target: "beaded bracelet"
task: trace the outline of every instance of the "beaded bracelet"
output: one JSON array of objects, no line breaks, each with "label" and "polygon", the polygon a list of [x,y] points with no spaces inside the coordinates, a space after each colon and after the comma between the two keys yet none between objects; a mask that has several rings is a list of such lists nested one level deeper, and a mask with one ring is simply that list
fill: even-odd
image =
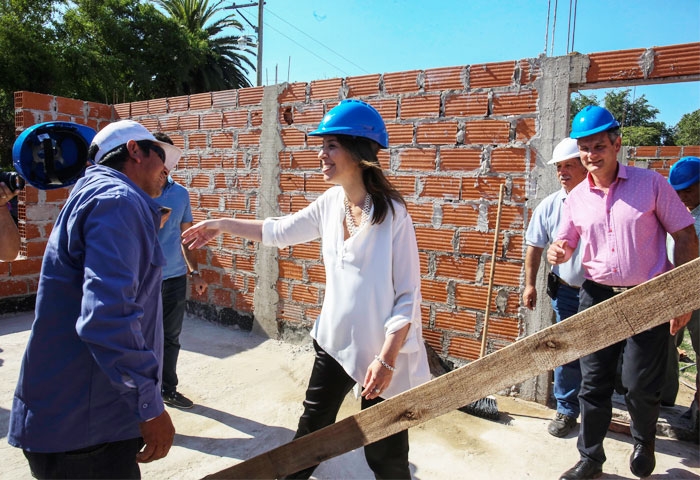
[{"label": "beaded bracelet", "polygon": [[374,356],[374,357],[376,361],[377,361],[385,368],[392,372],[396,370],[396,367],[392,366],[387,363],[381,358],[377,355]]}]

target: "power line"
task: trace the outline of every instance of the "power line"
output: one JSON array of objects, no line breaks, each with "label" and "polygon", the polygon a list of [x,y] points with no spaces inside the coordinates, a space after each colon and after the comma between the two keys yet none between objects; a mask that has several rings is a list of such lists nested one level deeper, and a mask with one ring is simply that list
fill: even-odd
[{"label": "power line", "polygon": [[264,7],[266,11],[302,34],[317,44],[321,46],[334,54],[347,62],[357,68],[364,73],[369,74],[369,72],[347,58],[311,36],[272,11],[268,7]]}]

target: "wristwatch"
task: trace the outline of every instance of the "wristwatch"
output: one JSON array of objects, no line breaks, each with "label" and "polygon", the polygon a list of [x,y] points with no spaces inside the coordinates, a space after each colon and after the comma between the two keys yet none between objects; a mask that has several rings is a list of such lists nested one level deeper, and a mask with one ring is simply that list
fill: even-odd
[{"label": "wristwatch", "polygon": [[200,275],[200,272],[197,270],[192,270],[189,274],[190,276],[199,275]]}]

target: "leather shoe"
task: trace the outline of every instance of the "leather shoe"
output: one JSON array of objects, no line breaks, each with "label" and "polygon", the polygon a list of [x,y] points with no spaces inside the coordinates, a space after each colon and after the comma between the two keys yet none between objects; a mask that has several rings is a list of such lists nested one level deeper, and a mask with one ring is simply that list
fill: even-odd
[{"label": "leather shoe", "polygon": [[650,476],[655,467],[655,456],[653,447],[647,446],[641,443],[636,443],[633,451],[630,457],[630,471],[636,476],[642,478]]},{"label": "leather shoe", "polygon": [[560,480],[575,480],[594,479],[600,477],[602,474],[602,465],[590,460],[580,460],[575,466],[565,472],[560,478]]}]

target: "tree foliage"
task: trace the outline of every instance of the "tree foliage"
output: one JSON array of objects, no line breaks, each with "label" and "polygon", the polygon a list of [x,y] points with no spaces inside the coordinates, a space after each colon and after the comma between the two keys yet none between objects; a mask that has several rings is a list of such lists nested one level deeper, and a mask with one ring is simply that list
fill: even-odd
[{"label": "tree foliage", "polygon": [[[675,145],[675,139],[674,128],[667,126],[664,122],[656,121],[656,117],[659,113],[658,109],[650,105],[644,94],[635,99],[630,98],[631,89],[609,90],[603,100],[603,106],[612,113],[613,117],[621,124],[622,144],[630,146],[655,145]],[[580,110],[589,105],[601,105],[596,95],[587,95],[579,93],[570,101],[570,123]]]},{"label": "tree foliage", "polygon": [[14,92],[23,90],[109,104],[250,86],[246,76],[253,64],[246,56],[256,54],[249,48],[255,45],[229,32],[241,32],[242,27],[231,14],[218,21],[212,17],[222,11],[222,0],[210,7],[207,0],[167,0],[158,3],[173,5],[180,3],[188,7],[188,18],[170,14],[170,10],[160,11],[154,3],[138,0],[0,0],[0,167],[11,164],[11,147],[14,140]]},{"label": "tree foliage", "polygon": [[683,116],[678,123],[675,130],[675,139],[677,145],[700,145],[700,109],[684,115]]}]

